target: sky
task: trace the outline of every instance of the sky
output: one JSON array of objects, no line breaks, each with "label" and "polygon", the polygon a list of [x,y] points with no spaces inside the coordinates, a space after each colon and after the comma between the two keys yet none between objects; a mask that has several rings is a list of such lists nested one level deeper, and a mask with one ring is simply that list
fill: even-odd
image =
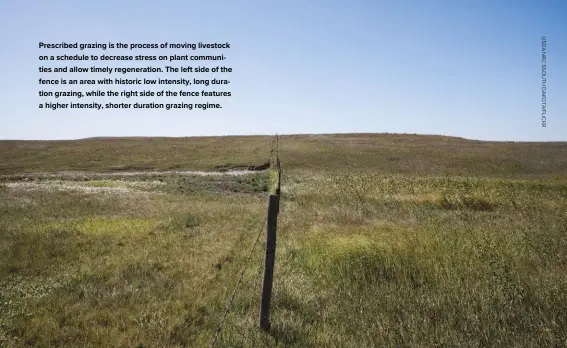
[{"label": "sky", "polygon": [[[408,133],[447,135],[480,140],[515,141],[567,141],[567,1],[468,1],[297,0],[283,1],[247,0],[76,1],[2,0],[0,4],[0,77],[0,139],[75,139],[99,136],[176,136],[332,133]],[[186,73],[107,75],[113,78],[214,78],[231,80],[228,86],[208,86],[206,90],[231,91],[232,97],[202,98],[191,97],[177,98],[60,98],[61,102],[91,102],[222,103],[223,109],[196,110],[82,109],[59,110],[39,109],[39,104],[55,100],[39,97],[39,91],[100,90],[180,90],[180,86],[39,86],[38,78],[69,78],[72,73],[39,73],[39,67],[61,67],[66,65],[83,67],[98,66],[225,66],[233,68],[233,73],[201,75]],[[226,54],[223,62],[41,62],[38,56],[68,54],[151,55],[192,54]],[[41,43],[198,43],[230,42],[230,49],[219,50],[115,49],[88,49],[83,52],[71,49],[39,49]],[[546,36],[546,128],[542,127],[542,36]],[[103,73],[75,74],[75,78],[97,79],[108,76]],[[198,86],[188,86],[184,90],[203,90]]]}]

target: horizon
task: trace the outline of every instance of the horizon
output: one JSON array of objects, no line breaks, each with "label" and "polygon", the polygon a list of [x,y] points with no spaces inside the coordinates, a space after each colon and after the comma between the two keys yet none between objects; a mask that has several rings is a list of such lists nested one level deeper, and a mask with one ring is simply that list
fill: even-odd
[{"label": "horizon", "polygon": [[[260,2],[190,3],[168,0],[158,4],[147,0],[134,3],[102,1],[95,6],[66,0],[54,4],[37,1],[0,3],[0,35],[9,49],[0,57],[0,73],[4,78],[0,90],[2,106],[0,140],[66,140],[99,137],[180,137],[267,134],[349,134],[362,132],[450,136],[479,141],[552,142],[567,141],[567,99],[559,97],[567,94],[567,24],[562,17],[567,13],[567,2],[557,0],[534,3],[527,1],[469,2],[433,1],[425,5],[415,0],[402,3],[358,1],[264,3]],[[37,105],[46,99],[38,97],[39,60],[37,56],[47,51],[38,48],[38,42],[57,43],[64,42],[87,43],[125,42],[134,43],[230,42],[232,48],[222,51],[229,58],[222,63],[235,71],[227,75],[232,85],[216,88],[233,92],[233,96],[219,99],[224,109],[203,111],[111,110],[41,110]],[[547,128],[541,127],[542,91],[542,36],[547,39]],[[115,76],[119,78],[166,77],[172,74],[139,73]],[[144,63],[104,62],[95,66],[148,66]],[[118,49],[107,53],[157,54],[153,49],[130,51]],[[63,54],[75,51],[51,49],[53,53]],[[165,54],[174,54],[180,50],[159,50]],[[64,64],[82,66],[78,61]],[[176,102],[178,98],[167,98],[167,102]],[[158,100],[139,98],[139,102]],[[84,50],[93,54],[102,50]],[[115,102],[128,100],[116,97]],[[169,65],[157,62],[153,66]],[[96,102],[101,98],[86,98]],[[215,100],[200,98],[200,102]]]},{"label": "horizon", "polygon": [[[355,133],[300,133],[276,134],[281,137],[292,136],[335,136],[339,135],[362,136],[366,135],[383,136],[390,136],[388,135],[399,136],[438,137],[449,138],[453,139],[469,141],[491,143],[566,143],[567,140],[553,140],[531,141],[503,140],[485,140],[455,136],[438,134],[403,133],[396,133],[386,132],[372,133],[359,132]],[[224,135],[202,135],[180,136],[165,136],[161,135],[141,136],[107,136],[103,135],[97,136],[91,136],[83,138],[53,139],[0,139],[0,142],[5,141],[38,142],[76,141],[91,140],[106,140],[114,139],[119,140],[155,138],[164,139],[204,138],[242,137],[273,137],[275,134],[226,134]]]}]

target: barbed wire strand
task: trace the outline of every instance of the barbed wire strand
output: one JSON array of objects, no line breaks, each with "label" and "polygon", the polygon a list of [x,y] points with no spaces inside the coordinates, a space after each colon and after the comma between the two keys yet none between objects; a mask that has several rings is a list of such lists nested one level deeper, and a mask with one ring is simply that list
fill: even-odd
[{"label": "barbed wire strand", "polygon": [[248,264],[251,258],[260,238],[261,234],[265,227],[267,222],[267,215],[262,226],[262,227],[259,231],[255,241],[250,251],[246,262],[240,274],[240,276],[236,286],[228,302],[224,313],[220,323],[216,330],[210,347],[213,348],[218,338],[218,336],[223,326],[227,316],[230,310],[230,308],[242,281],[246,270],[248,268]]},{"label": "barbed wire strand", "polygon": [[[242,282],[246,270],[258,243],[262,232],[265,228],[267,223],[268,217],[266,212],[266,216],[254,242],[244,266],[240,274],[239,279],[229,300],[227,303],[225,311],[223,315],[220,323],[216,330],[212,341],[210,347],[214,348],[220,332],[221,332],[225,321],[235,298],[240,285]],[[272,156],[274,152],[274,145],[278,146],[277,141],[277,134],[272,141],[269,161],[271,161]],[[279,153],[279,148],[275,150]],[[279,154],[278,156],[278,165],[279,163]]]}]

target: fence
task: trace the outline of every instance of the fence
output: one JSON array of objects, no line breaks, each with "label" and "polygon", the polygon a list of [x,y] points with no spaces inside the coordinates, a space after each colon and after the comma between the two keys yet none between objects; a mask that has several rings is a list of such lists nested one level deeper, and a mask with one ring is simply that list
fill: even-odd
[{"label": "fence", "polygon": [[251,258],[260,238],[262,230],[266,227],[266,242],[263,283],[262,281],[260,308],[259,315],[259,328],[265,331],[269,331],[271,327],[270,320],[270,310],[274,272],[276,247],[277,225],[277,218],[279,214],[279,208],[281,189],[281,163],[279,157],[279,136],[276,134],[273,140],[268,163],[273,163],[273,156],[275,152],[275,169],[277,172],[277,181],[275,185],[275,194],[270,194],[268,201],[268,207],[264,225],[258,234],[242,270],[239,279],[235,288],[227,303],[226,308],[219,325],[216,330],[211,343],[211,348],[215,345],[240,285]]}]

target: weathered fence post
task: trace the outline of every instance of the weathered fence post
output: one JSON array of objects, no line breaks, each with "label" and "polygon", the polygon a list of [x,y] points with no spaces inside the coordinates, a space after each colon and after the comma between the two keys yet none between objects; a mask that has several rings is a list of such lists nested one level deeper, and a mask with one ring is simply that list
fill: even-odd
[{"label": "weathered fence post", "polygon": [[265,263],[260,310],[260,315],[259,319],[260,323],[260,328],[266,331],[270,330],[270,305],[272,290],[274,267],[275,262],[276,242],[277,217],[279,210],[279,195],[270,195],[269,199],[267,227],[267,237],[265,257]]},{"label": "weathered fence post", "polygon": [[281,169],[279,157],[277,159],[277,170],[278,174],[276,194],[279,195],[280,195],[281,189]]}]

